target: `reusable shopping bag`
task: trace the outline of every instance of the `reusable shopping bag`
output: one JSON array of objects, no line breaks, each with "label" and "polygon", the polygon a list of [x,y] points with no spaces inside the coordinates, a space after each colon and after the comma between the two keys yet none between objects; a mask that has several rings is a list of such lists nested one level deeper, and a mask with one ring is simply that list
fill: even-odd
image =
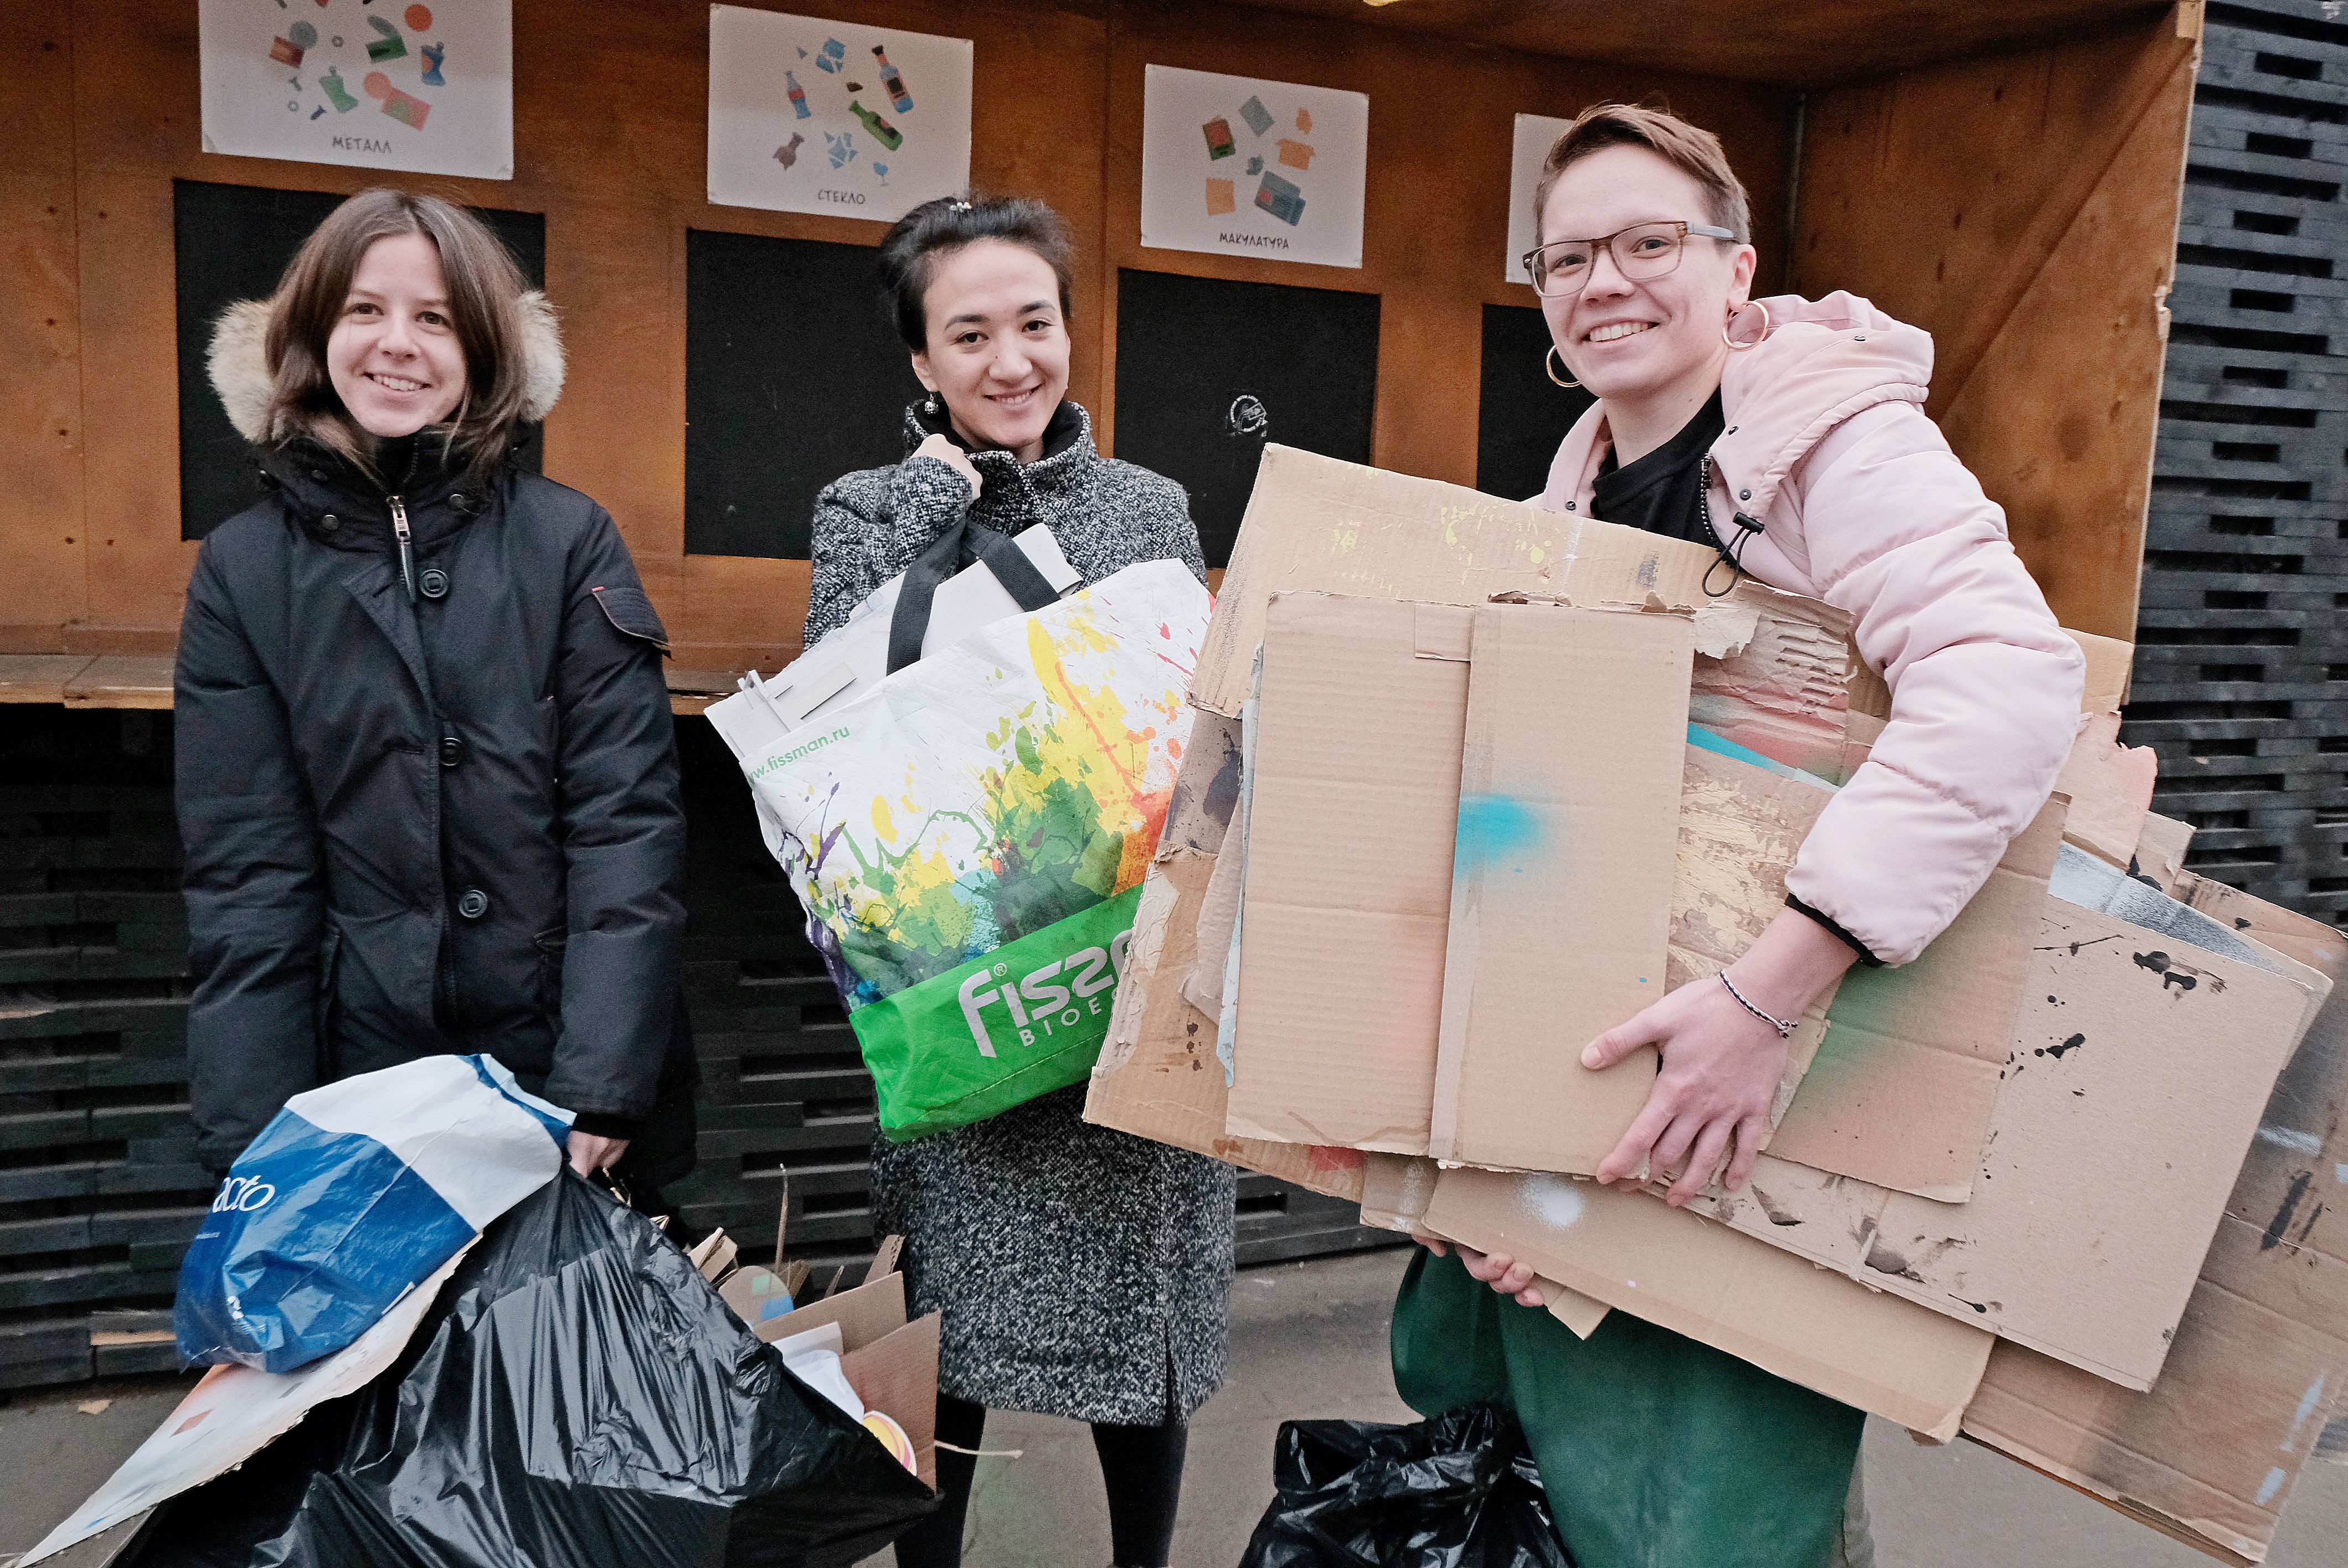
[{"label": "reusable shopping bag", "polygon": [[1189,720],[1185,698],[1211,605],[1206,590],[1181,563],[1138,563],[1042,609],[994,621],[946,650],[904,665],[848,705],[740,755],[770,847],[787,870],[876,1082],[881,1131],[898,1141],[977,1121],[1087,1076],[1105,1037],[1144,872],[1157,845]]},{"label": "reusable shopping bag", "polygon": [[292,1370],[350,1344],[412,1286],[430,1276],[495,1218],[551,1180],[561,1165],[572,1114],[522,1091],[508,1070],[488,1055],[438,1055],[344,1080],[293,1097],[232,1165],[182,1264],[173,1324],[181,1355],[191,1364],[242,1363],[275,1373]]}]

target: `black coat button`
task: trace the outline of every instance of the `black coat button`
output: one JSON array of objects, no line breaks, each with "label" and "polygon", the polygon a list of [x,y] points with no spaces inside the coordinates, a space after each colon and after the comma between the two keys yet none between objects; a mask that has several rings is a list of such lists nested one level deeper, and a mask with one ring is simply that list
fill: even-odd
[{"label": "black coat button", "polygon": [[339,519],[335,515],[328,514],[321,518],[319,525],[321,531],[330,535],[335,533],[339,527]]},{"label": "black coat button", "polygon": [[478,920],[487,913],[490,903],[488,895],[477,887],[469,887],[461,891],[456,904],[457,914],[468,920]]},{"label": "black coat button", "polygon": [[465,752],[465,743],[462,738],[452,733],[444,735],[439,742],[439,764],[445,768],[453,768],[462,762]]},{"label": "black coat button", "polygon": [[448,572],[436,567],[425,569],[418,576],[418,589],[426,598],[437,600],[445,597],[448,590],[449,583]]}]

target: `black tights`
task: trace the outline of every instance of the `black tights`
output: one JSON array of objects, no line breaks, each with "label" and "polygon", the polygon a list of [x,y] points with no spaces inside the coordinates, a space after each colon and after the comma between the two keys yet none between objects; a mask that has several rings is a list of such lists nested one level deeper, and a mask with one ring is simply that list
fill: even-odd
[{"label": "black tights", "polygon": [[[1187,1425],[1174,1421],[1149,1427],[1092,1422],[1091,1430],[1107,1490],[1115,1568],[1163,1568],[1169,1563],[1187,1441]],[[963,1534],[975,1465],[973,1456],[941,1449],[935,1453],[941,1507],[896,1542],[898,1568],[960,1568]],[[964,1449],[982,1447],[986,1408],[941,1393],[938,1400],[937,1438]]]}]

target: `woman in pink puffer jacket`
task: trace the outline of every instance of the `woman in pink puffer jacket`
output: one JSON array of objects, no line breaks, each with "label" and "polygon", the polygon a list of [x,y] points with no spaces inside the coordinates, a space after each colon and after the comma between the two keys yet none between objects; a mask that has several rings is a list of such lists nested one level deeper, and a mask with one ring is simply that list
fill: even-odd
[{"label": "woman in pink puffer jacket", "polygon": [[[1747,200],[1713,136],[1662,111],[1606,104],[1584,112],[1548,155],[1536,203],[1540,244],[1527,259],[1553,338],[1550,374],[1599,395],[1562,443],[1539,505],[1701,541],[1722,550],[1715,591],[1737,570],[1850,611],[1860,654],[1889,683],[1892,717],[1867,760],[1820,816],[1787,879],[1788,907],[1721,977],[1686,985],[1581,1050],[1593,1069],[1653,1044],[1661,1067],[1646,1109],[1597,1173],[1602,1182],[1676,1173],[1669,1201],[1686,1204],[1726,1165],[1725,1185],[1741,1186],[1760,1148],[1792,1021],[1854,963],[1906,963],[1951,922],[2048,796],[2078,728],[2085,661],[2007,541],[2003,517],[1922,411],[1933,356],[1931,337],[1849,294],[1755,300]],[[1869,1560],[1855,1475],[1859,1413],[1620,1313],[1580,1342],[1537,1311],[1520,1316],[1468,1280],[1538,1307],[1530,1270],[1506,1256],[1461,1251],[1457,1262],[1416,1259],[1395,1307],[1395,1370],[1405,1399],[1429,1415],[1470,1399],[1504,1398],[1516,1408],[1549,1485],[1560,1532],[1582,1568],[1807,1568]]]}]

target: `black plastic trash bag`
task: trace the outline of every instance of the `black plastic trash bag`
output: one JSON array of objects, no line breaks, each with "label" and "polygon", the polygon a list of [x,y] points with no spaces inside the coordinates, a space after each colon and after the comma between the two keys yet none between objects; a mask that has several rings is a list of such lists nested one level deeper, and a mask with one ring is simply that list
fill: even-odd
[{"label": "black plastic trash bag", "polygon": [[139,1568],[833,1568],[873,1553],[936,1505],[934,1494],[846,1413],[804,1384],[732,1314],[679,1249],[646,1220],[568,1171],[489,1226],[445,1286],[398,1361],[356,1395],[324,1404],[238,1470],[173,1500],[140,1536]]},{"label": "black plastic trash bag", "polygon": [[1334,1420],[1282,1423],[1275,1443],[1275,1496],[1251,1539],[1240,1568],[1571,1568],[1571,1560],[1554,1530],[1543,1486],[1514,1416],[1503,1406],[1479,1402],[1414,1425],[1395,1425]]}]

